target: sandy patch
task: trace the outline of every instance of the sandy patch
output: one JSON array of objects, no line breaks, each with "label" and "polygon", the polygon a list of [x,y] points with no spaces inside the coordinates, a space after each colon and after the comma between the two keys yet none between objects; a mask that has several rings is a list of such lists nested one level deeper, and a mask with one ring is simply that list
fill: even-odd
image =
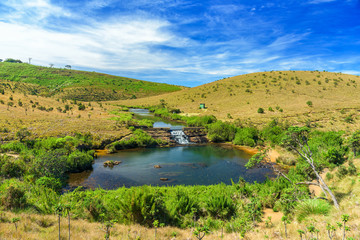
[{"label": "sandy patch", "polygon": [[283,213],[281,212],[274,212],[273,209],[269,208],[267,208],[263,210],[264,215],[263,213],[262,222],[258,225],[266,227],[265,226],[265,221],[268,220],[268,217],[271,217],[271,222],[275,225],[281,222],[281,217],[282,219]]},{"label": "sandy patch", "polygon": [[271,148],[268,152],[268,156],[269,156],[271,162],[275,162],[276,163],[277,158],[281,156],[280,155],[276,150],[272,149]]}]

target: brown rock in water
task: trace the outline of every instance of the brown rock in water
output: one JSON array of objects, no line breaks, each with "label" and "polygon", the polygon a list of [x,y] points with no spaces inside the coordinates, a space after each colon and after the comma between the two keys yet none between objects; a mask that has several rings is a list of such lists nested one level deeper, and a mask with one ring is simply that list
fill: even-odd
[{"label": "brown rock in water", "polygon": [[104,167],[113,167],[114,165],[118,165],[123,162],[119,161],[105,161],[103,164]]},{"label": "brown rock in water", "polygon": [[154,168],[161,168],[161,166],[159,165],[154,165]]},{"label": "brown rock in water", "polygon": [[160,178],[161,181],[168,181],[170,179],[166,178]]}]

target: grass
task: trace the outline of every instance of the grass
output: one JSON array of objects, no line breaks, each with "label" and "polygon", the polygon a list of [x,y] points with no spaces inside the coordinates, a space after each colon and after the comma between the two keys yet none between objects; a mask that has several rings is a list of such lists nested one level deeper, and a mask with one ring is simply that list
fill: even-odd
[{"label": "grass", "polygon": [[[340,202],[340,212],[331,207],[327,215],[323,214],[306,217],[301,223],[295,218],[287,225],[288,239],[299,239],[298,229],[306,230],[312,223],[319,231],[319,239],[328,239],[326,229],[327,223],[336,226],[337,222],[341,222],[341,216],[349,213],[350,219],[346,226],[350,227],[351,231],[347,233],[347,237],[352,237],[359,240],[360,218],[360,211],[357,200],[360,199],[360,179],[358,175],[356,176],[350,176],[340,179],[336,177],[329,182],[330,186],[338,196],[342,196]],[[57,239],[58,229],[57,216],[53,215],[40,215],[28,213],[17,214],[9,212],[4,212],[1,214],[0,233],[0,239]],[[257,239],[285,239],[284,225],[279,217],[272,217],[272,226],[267,226],[264,224],[259,224],[246,234],[244,239],[250,240]],[[135,239],[140,236],[140,239],[154,239],[154,229],[145,227],[138,225],[129,225],[115,224],[111,231],[111,235],[110,239]],[[103,239],[104,233],[100,230],[101,224],[81,220],[71,219],[71,239]],[[171,227],[161,227],[157,229],[157,239],[172,239],[172,235],[175,231],[177,235],[176,239],[194,239],[192,232],[194,229],[182,229]],[[221,229],[213,231],[203,239],[224,239],[226,240],[241,239],[239,234],[223,232],[225,237],[221,238]],[[61,218],[61,235],[63,239],[67,239],[68,233],[67,217]],[[8,222],[15,217],[20,217],[18,232],[16,232],[14,224]],[[335,231],[336,239],[341,239],[342,233],[342,229],[338,228]],[[360,160],[356,159],[354,162],[358,169],[360,166]],[[332,172],[336,172],[336,168]]]},{"label": "grass", "polygon": [[[243,122],[250,122],[255,125],[263,125],[275,117],[294,124],[304,125],[308,123],[319,128],[330,130],[348,130],[360,128],[358,109],[360,105],[360,99],[356,96],[360,95],[360,76],[329,72],[307,71],[272,71],[247,74],[224,79],[189,89],[185,89],[181,91],[142,99],[126,100],[117,101],[117,104],[130,105],[142,105],[146,106],[159,104],[161,99],[171,108],[180,108],[185,114],[214,115],[219,119],[229,121],[239,119]],[[353,122],[345,122],[345,118],[351,114]],[[206,109],[199,109],[200,103],[206,103]],[[256,113],[259,108],[264,109],[264,114]],[[310,100],[313,107],[307,106]],[[229,113],[233,119],[228,118]],[[274,111],[268,111],[269,107]],[[206,98],[202,97],[205,92]]]},{"label": "grass", "polygon": [[[26,94],[18,89],[11,91],[10,89],[15,83],[2,81],[8,86],[5,90],[4,94],[0,94],[0,141],[16,139],[16,132],[23,128],[27,128],[32,134],[29,138],[39,138],[53,136],[59,136],[72,135],[76,132],[85,133],[91,133],[100,146],[103,141],[120,139],[131,132],[125,128],[118,125],[114,120],[109,119],[114,116],[108,112],[117,108],[106,103],[92,102],[83,102],[80,104],[85,105],[85,110],[79,110],[79,106],[80,102],[73,101]],[[13,102],[13,106],[8,106],[8,102]],[[21,106],[18,104],[21,100]]]},{"label": "grass", "polygon": [[184,88],[182,87],[167,84],[144,81],[123,77],[115,76],[99,73],[65,69],[45,67],[36,66],[24,63],[10,63],[2,62],[0,65],[0,80],[12,81],[17,83],[16,87],[20,87],[21,83],[27,83],[31,85],[22,85],[23,90],[29,94],[47,96],[54,96],[58,98],[73,99],[84,101],[90,101],[109,100],[137,98],[156,95],[180,90]]},{"label": "grass", "polygon": [[[20,217],[19,227],[17,232],[13,223],[6,222],[0,223],[0,239],[25,239],[29,240],[52,239],[58,239],[58,221],[57,216],[53,215],[45,216],[33,214],[28,214],[24,213],[15,215],[14,213],[6,212],[3,214],[7,220],[16,216]],[[110,239],[126,239],[133,240],[137,239],[148,240],[154,240],[154,228],[148,228],[138,225],[129,225],[115,224],[111,231]],[[88,221],[72,219],[70,231],[71,233],[71,239],[87,239],[91,240],[96,239],[104,239],[105,232],[101,231],[101,224],[88,222]],[[187,230],[171,227],[158,227],[156,236],[158,240],[173,239],[194,239],[192,231],[194,229],[185,229]],[[237,239],[238,234],[232,233],[224,233],[224,237],[221,239],[221,230],[217,231],[213,231],[203,239],[209,239],[218,240],[222,239],[227,240]],[[60,230],[61,239],[68,239],[68,221],[65,217],[61,219]],[[46,225],[42,222],[46,220]]]},{"label": "grass", "polygon": [[297,219],[300,222],[304,220],[305,218],[309,217],[313,217],[313,215],[320,215],[327,216],[331,208],[331,206],[327,201],[320,199],[307,199],[309,200],[305,200],[298,205],[296,209],[296,213]]}]

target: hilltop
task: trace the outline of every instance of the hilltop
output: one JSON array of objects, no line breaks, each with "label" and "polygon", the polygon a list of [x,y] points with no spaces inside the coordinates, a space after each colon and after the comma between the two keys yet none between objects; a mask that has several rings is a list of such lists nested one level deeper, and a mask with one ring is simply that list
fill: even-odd
[{"label": "hilltop", "polygon": [[[220,119],[230,121],[237,119],[257,125],[269,122],[273,118],[285,119],[292,123],[307,124],[335,130],[356,127],[359,114],[357,110],[360,106],[359,96],[360,92],[360,76],[338,73],[314,71],[272,71],[247,74],[224,79],[189,89],[154,97],[132,100],[118,101],[117,104],[130,105],[141,105],[148,106],[158,104],[161,98],[172,108],[178,108],[186,114],[191,115],[214,115]],[[200,103],[206,103],[206,109],[199,109]],[[259,108],[263,109],[265,113],[258,113]]]},{"label": "hilltop", "polygon": [[14,87],[30,95],[49,96],[62,99],[68,99],[84,101],[95,101],[114,100],[147,97],[165,93],[178,91],[185,88],[179,86],[145,81],[129,78],[109,75],[95,72],[91,72],[38,66],[24,63],[14,63],[2,62],[0,65],[0,80],[15,82]]}]

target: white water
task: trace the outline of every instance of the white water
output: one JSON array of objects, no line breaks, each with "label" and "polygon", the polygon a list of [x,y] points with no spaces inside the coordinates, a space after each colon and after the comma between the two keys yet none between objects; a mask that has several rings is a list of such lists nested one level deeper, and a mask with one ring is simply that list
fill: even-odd
[{"label": "white water", "polygon": [[171,130],[171,136],[177,143],[182,144],[188,144],[190,143],[188,137],[183,131],[184,130],[180,130],[176,129],[178,130]]}]

